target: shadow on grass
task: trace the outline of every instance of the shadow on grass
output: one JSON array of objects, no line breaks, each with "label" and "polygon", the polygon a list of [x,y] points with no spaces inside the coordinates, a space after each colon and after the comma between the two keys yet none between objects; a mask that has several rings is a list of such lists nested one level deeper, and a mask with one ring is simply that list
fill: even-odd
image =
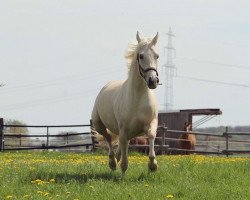
[{"label": "shadow on grass", "polygon": [[48,181],[51,179],[55,179],[57,183],[63,183],[76,182],[82,184],[86,183],[90,180],[103,180],[108,181],[119,182],[123,180],[122,175],[118,173],[112,172],[89,172],[80,174],[78,173],[68,173],[63,172],[61,173],[48,173],[36,174],[34,177],[36,178],[32,180],[40,179],[43,180]]},{"label": "shadow on grass", "polygon": [[31,175],[24,180],[22,181],[26,182],[30,182],[39,179],[44,181],[48,181],[52,179],[55,179],[56,183],[61,183],[63,184],[75,182],[80,184],[84,184],[91,180],[110,181],[117,183],[124,181],[138,182],[151,181],[155,180],[155,178],[154,174],[150,173],[139,173],[141,174],[133,175],[128,177],[128,175],[122,176],[123,175],[119,172],[114,172],[108,171],[110,172],[95,172],[75,173],[66,172],[58,173],[49,173],[44,172],[40,173],[39,172]]}]

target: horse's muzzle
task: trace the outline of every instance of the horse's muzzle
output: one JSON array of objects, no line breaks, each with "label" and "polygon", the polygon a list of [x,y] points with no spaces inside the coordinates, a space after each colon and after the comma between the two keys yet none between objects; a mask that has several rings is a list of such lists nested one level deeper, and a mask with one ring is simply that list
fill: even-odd
[{"label": "horse's muzzle", "polygon": [[150,76],[148,82],[148,87],[151,89],[155,89],[159,83],[159,78],[157,76],[153,76],[155,77]]}]

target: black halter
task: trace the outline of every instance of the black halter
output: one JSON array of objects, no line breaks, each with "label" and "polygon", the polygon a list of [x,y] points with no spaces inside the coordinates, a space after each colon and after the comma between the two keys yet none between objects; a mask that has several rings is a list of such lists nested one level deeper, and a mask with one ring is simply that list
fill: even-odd
[{"label": "black halter", "polygon": [[137,54],[137,60],[140,74],[144,79],[145,77],[145,73],[151,70],[155,71],[157,76],[158,76],[158,72],[155,68],[151,67],[144,69],[142,67],[139,60],[139,54]]}]

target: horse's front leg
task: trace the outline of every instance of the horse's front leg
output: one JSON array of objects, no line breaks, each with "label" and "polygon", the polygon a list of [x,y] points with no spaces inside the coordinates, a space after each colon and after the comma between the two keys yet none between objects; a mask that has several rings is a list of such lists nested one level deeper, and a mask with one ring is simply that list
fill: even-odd
[{"label": "horse's front leg", "polygon": [[[126,132],[122,131],[121,132],[119,135],[119,147],[118,151],[119,150],[121,154],[121,162],[120,167],[121,165],[122,174],[124,175],[128,167],[128,149],[129,141],[127,137],[126,138],[125,133]],[[119,157],[118,158],[119,160]]]},{"label": "horse's front leg", "polygon": [[156,135],[157,128],[158,127],[154,125],[154,126],[150,128],[148,132],[149,148],[149,162],[148,167],[150,171],[156,171],[158,166],[155,157],[154,143]]}]

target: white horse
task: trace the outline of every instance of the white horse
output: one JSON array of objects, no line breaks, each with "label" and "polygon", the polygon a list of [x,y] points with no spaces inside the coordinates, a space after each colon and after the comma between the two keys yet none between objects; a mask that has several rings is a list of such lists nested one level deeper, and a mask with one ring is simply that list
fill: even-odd
[{"label": "white horse", "polygon": [[[117,161],[121,161],[121,168],[123,175],[128,168],[128,150],[129,140],[134,137],[147,134],[149,141],[149,164],[148,166],[151,171],[157,171],[157,162],[155,158],[154,144],[158,123],[158,111],[156,99],[152,89],[156,88],[159,82],[157,68],[157,63],[158,55],[155,48],[158,38],[158,32],[153,39],[145,38],[140,38],[138,31],[136,37],[139,44],[131,44],[127,50],[126,55],[129,71],[127,81],[113,81],[104,86],[98,95],[92,112],[92,120],[94,128],[97,132],[105,137],[109,150],[109,167],[113,170],[115,170],[117,166]],[[119,135],[119,143],[116,155],[113,150],[111,142],[111,136],[108,132]]]}]

